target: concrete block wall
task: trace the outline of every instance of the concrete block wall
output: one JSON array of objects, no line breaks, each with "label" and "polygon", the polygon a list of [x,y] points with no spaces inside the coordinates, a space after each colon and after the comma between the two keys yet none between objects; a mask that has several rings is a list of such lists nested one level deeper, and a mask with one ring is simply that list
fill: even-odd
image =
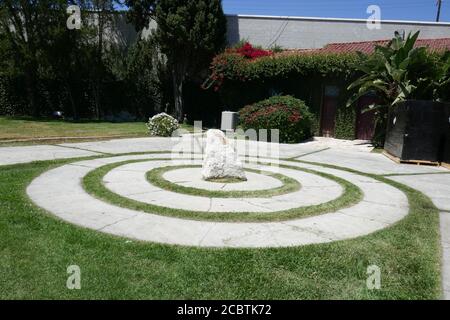
[{"label": "concrete block wall", "polygon": [[450,38],[450,23],[419,22],[401,21],[382,21],[380,29],[371,30],[367,27],[366,20],[360,19],[311,18],[303,17],[250,16],[246,15],[228,15],[228,42],[232,44],[237,42],[241,39],[248,39],[252,44],[270,47],[276,44],[287,49],[300,49],[321,48],[329,43],[366,41],[391,39],[396,31],[413,32],[421,30],[420,39]]},{"label": "concrete block wall", "polygon": [[[421,30],[420,38],[425,39],[450,38],[450,23],[446,23],[403,21],[382,21],[380,29],[371,30],[367,28],[366,20],[360,19],[319,18],[235,15],[227,15],[227,38],[230,46],[241,39],[248,40],[253,44],[267,48],[277,44],[286,49],[310,49],[321,48],[330,43],[340,43],[391,39],[396,31],[408,33]],[[136,33],[133,27],[126,22],[125,15],[117,14],[114,27],[119,35],[125,39],[127,44],[133,43],[136,37]],[[141,35],[146,38],[151,34],[151,30],[158,26],[152,20],[149,26]]]}]

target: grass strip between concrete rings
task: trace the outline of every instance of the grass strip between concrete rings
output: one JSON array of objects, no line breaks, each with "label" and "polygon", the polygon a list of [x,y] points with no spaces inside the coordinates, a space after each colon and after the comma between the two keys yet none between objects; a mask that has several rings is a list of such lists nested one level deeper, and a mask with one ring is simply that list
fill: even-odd
[{"label": "grass strip between concrete rings", "polygon": [[[103,182],[103,177],[111,170],[115,168],[129,163],[149,161],[158,161],[173,160],[166,158],[131,160],[111,164],[100,167],[88,173],[83,179],[83,186],[86,191],[92,195],[102,200],[118,206],[140,211],[168,216],[196,220],[243,222],[282,221],[322,214],[336,211],[350,206],[357,203],[362,199],[363,195],[362,191],[354,184],[333,175],[309,169],[286,165],[278,165],[283,168],[298,170],[318,175],[336,182],[342,186],[343,192],[338,198],[321,204],[294,208],[288,210],[269,212],[199,212],[187,210],[170,208],[155,205],[141,202],[121,196],[106,188]],[[270,163],[257,162],[259,164],[270,165]]]},{"label": "grass strip between concrete rings", "polygon": [[[245,168],[245,171],[261,174],[272,177],[282,182],[282,186],[268,189],[258,190],[232,190],[228,191],[218,190],[210,190],[184,186],[178,184],[167,180],[163,178],[164,173],[172,170],[190,168],[202,168],[198,165],[182,165],[180,166],[167,166],[151,169],[146,175],[148,181],[154,185],[162,189],[174,192],[198,196],[214,198],[265,198],[284,194],[298,191],[301,187],[301,184],[296,180],[285,175],[267,171]],[[222,183],[219,180],[218,183]]]},{"label": "grass strip between concrete rings", "polygon": [[[53,168],[82,160],[78,158],[12,165],[0,166],[0,247],[1,299],[230,299],[403,299],[407,300],[426,299],[440,299],[442,294],[440,266],[441,259],[439,225],[439,212],[428,197],[422,193],[403,184],[375,175],[369,176],[399,189],[407,195],[410,207],[409,214],[396,224],[366,236],[343,241],[287,248],[253,249],[221,249],[199,248],[135,241],[79,227],[58,218],[34,205],[25,192],[27,185],[36,177]],[[67,266],[75,263],[82,268],[82,290],[66,290]],[[381,273],[381,289],[371,291],[366,284],[369,265],[379,266]]]}]

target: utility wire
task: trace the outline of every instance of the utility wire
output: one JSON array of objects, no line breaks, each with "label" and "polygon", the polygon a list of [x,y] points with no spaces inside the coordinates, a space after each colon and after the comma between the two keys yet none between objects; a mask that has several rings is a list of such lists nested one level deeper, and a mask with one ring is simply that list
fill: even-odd
[{"label": "utility wire", "polygon": [[269,41],[267,48],[271,48],[279,39],[284,32],[286,28],[289,23],[289,22],[288,18],[286,21],[284,21],[279,30],[275,35],[273,39],[274,40]]}]

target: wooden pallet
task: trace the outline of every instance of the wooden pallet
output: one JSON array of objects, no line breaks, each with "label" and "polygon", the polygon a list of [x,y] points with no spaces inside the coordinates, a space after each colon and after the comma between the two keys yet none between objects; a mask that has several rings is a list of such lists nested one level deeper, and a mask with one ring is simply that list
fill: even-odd
[{"label": "wooden pallet", "polygon": [[393,161],[399,164],[401,163],[404,164],[427,165],[428,166],[438,166],[442,165],[438,162],[423,160],[403,160],[390,154],[386,151],[384,151],[381,153]]}]

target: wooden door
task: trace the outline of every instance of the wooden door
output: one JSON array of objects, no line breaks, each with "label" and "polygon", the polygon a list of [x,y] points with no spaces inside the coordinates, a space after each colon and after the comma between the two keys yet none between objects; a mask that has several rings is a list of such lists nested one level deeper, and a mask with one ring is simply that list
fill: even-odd
[{"label": "wooden door", "polygon": [[364,96],[359,99],[357,108],[356,127],[356,139],[365,140],[370,140],[373,138],[375,129],[375,112],[371,111],[363,112],[370,104],[376,103],[377,99],[376,96],[368,95],[369,96]]}]

